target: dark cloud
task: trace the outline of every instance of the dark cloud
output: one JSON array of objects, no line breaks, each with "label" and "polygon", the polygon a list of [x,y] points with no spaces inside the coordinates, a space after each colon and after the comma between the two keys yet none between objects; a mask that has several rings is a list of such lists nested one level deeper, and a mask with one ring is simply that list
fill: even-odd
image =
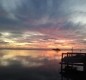
[{"label": "dark cloud", "polygon": [[[0,0],[0,32],[10,32],[11,34],[12,35],[7,38],[17,38],[23,42],[30,42],[34,40],[42,39],[44,42],[45,40],[47,41],[51,39],[51,38],[58,39],[76,39],[85,38],[86,32],[86,20],[85,22],[86,16],[86,11],[85,9],[86,5],[86,1],[84,0],[80,1],[82,0],[64,0],[65,1],[59,0],[12,0],[9,2],[6,0]],[[24,35],[25,31],[27,32],[31,31],[34,32],[38,32],[42,34],[46,34],[44,36],[40,35],[32,35],[28,37],[27,38],[26,40],[22,39],[21,40],[23,33]],[[84,42],[82,41],[77,41],[82,43]],[[1,33],[0,35],[1,37]]]},{"label": "dark cloud", "polygon": [[9,25],[17,25],[18,23],[18,21],[12,20],[5,17],[0,17],[0,25],[6,25],[4,26]]},{"label": "dark cloud", "polygon": [[0,45],[8,45],[9,43],[8,42],[0,41]]}]

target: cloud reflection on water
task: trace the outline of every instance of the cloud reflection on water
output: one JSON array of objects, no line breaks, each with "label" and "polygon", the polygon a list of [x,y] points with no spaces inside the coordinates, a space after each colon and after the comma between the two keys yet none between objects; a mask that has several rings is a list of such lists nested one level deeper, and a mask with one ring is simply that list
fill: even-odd
[{"label": "cloud reflection on water", "polygon": [[60,57],[60,54],[55,51],[49,50],[51,51],[46,50],[48,51],[38,50],[40,51],[34,50],[1,50],[0,53],[1,51],[0,64],[4,66],[10,65],[14,65],[18,66],[21,65],[30,67],[35,66],[40,66],[48,63],[52,60],[57,60],[57,62]]}]

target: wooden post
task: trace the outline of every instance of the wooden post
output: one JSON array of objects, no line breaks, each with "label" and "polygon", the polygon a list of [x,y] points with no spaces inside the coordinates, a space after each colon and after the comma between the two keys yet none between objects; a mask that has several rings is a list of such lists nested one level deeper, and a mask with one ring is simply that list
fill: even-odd
[{"label": "wooden post", "polygon": [[63,80],[63,73],[62,75],[63,71],[63,54],[62,52],[61,64],[61,80]]},{"label": "wooden post", "polygon": [[86,71],[86,55],[85,53],[84,59],[84,63],[83,70]]}]

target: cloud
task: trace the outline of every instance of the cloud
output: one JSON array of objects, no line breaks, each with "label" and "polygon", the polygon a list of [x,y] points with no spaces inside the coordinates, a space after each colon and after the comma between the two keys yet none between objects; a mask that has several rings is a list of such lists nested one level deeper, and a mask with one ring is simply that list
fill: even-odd
[{"label": "cloud", "polygon": [[[86,34],[86,23],[85,19],[86,15],[85,12],[86,14],[85,6],[86,8],[86,1],[84,0],[65,0],[64,1],[58,0],[10,0],[0,0],[0,33],[7,32],[11,33],[11,35],[6,37],[3,35],[2,36],[8,39],[12,39],[14,41],[22,43],[24,42],[27,43],[47,42],[52,42],[52,38],[53,40],[54,38],[53,43],[56,40],[62,41],[61,40],[74,40],[76,44],[76,42],[77,42],[84,43],[82,42],[84,41],[80,42],[80,39],[84,39]],[[72,42],[70,41],[70,45]]]}]

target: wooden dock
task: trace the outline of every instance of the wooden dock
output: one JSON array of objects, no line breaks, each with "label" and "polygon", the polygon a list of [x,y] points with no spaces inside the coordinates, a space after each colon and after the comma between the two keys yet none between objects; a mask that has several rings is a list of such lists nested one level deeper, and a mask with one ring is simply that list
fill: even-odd
[{"label": "wooden dock", "polygon": [[65,80],[63,79],[70,80],[86,80],[86,53],[62,53],[62,57],[61,61],[60,65],[61,63],[61,70],[60,75],[61,73],[61,80]]}]

